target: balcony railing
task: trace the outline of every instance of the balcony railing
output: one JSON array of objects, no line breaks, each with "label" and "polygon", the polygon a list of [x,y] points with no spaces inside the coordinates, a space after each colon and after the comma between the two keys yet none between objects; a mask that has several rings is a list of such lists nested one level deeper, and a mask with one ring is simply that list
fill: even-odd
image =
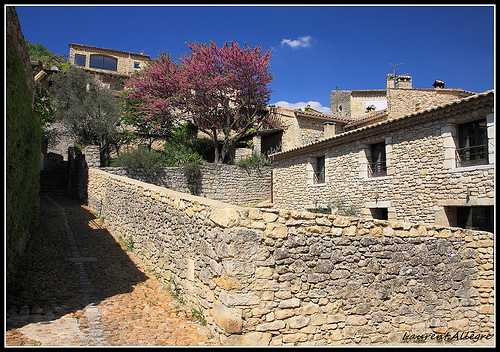
[{"label": "balcony railing", "polygon": [[325,173],[324,171],[321,171],[317,172],[313,172],[313,180],[314,184],[326,183],[325,182]]},{"label": "balcony railing", "polygon": [[369,177],[375,177],[386,176],[387,172],[386,161],[384,160],[385,161],[380,161],[369,163],[369,169],[368,167]]},{"label": "balcony railing", "polygon": [[456,149],[456,163],[457,167],[461,167],[475,165],[488,164],[488,157],[487,144],[483,145],[479,145],[470,147]]}]

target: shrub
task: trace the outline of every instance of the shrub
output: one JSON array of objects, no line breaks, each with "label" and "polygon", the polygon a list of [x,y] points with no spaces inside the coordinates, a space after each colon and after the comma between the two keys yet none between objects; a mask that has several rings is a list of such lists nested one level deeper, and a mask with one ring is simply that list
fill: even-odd
[{"label": "shrub", "polygon": [[185,164],[183,169],[190,192],[193,196],[198,194],[201,178],[201,167],[203,166],[198,163],[194,162],[190,162],[190,163]]},{"label": "shrub", "polygon": [[139,171],[143,172],[147,175],[152,175],[158,172],[158,171],[161,166],[161,156],[159,151],[153,150],[149,150],[144,147],[139,147],[139,148],[128,151],[122,154],[116,158],[111,162],[111,167],[124,167],[128,170],[135,171]]},{"label": "shrub", "polygon": [[200,164],[203,163],[203,159],[198,153],[194,152],[188,147],[182,145],[182,144],[171,142],[166,142],[164,145],[164,149],[161,153],[161,165],[168,167],[176,167],[184,165],[190,163],[196,163]]},{"label": "shrub", "polygon": [[250,156],[246,158],[242,159],[235,163],[237,166],[258,168],[265,166],[270,166],[271,162],[269,158],[264,154],[260,153],[254,151],[251,156]]}]

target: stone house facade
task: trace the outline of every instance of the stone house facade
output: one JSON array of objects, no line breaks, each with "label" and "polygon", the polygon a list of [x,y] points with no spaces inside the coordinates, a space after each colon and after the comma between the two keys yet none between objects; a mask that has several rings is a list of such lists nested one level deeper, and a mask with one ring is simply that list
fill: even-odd
[{"label": "stone house facade", "polygon": [[273,199],[275,207],[302,210],[320,208],[327,208],[331,204],[340,201],[358,210],[360,216],[369,218],[452,226],[478,228],[493,232],[494,179],[494,91],[489,91],[439,106],[355,129],[297,148],[271,155],[273,162]]},{"label": "stone house facade", "polygon": [[70,51],[69,56],[69,60],[72,65],[83,68],[91,72],[96,74],[95,76],[105,88],[109,88],[113,91],[118,91],[122,90],[124,81],[133,73],[145,67],[146,63],[150,57],[141,53],[135,53],[118,50],[102,48],[98,47],[71,43],[73,44],[69,44]]},{"label": "stone house facade", "polygon": [[[351,119],[322,113],[313,111],[275,107],[269,107],[267,111],[268,118],[278,122],[279,127],[274,129],[266,129],[258,130],[248,136],[252,139],[253,150],[267,155],[281,151],[291,150],[318,141],[322,139],[342,132],[344,126],[353,121]],[[252,150],[243,148],[239,148],[236,152],[236,159],[250,155]]]}]

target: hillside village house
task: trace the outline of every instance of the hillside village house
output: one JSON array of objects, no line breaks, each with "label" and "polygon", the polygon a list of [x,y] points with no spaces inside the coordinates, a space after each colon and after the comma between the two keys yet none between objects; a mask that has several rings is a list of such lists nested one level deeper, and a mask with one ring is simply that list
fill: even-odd
[{"label": "hillside village house", "polygon": [[104,87],[108,88],[115,91],[120,91],[123,89],[124,81],[129,78],[131,74],[145,67],[146,63],[150,58],[148,55],[134,53],[79,44],[69,44],[70,51],[69,56],[69,60],[72,65],[83,68],[94,74]]},{"label": "hillside village house", "polygon": [[[146,63],[150,57],[141,53],[136,53],[118,50],[109,49],[86,45],[69,43],[70,50],[69,55],[70,65],[82,68],[93,74],[94,79],[104,87],[111,90],[112,94],[118,96],[124,85],[124,82],[135,72],[145,67]],[[74,145],[74,141],[70,133],[65,126],[60,123],[53,123],[49,126],[45,126],[45,133],[48,138],[47,145],[48,143],[45,159],[42,163],[47,167],[52,163],[50,158],[46,156],[50,155],[58,161],[61,155],[63,160],[67,160],[67,154],[68,148]],[[35,81],[39,82],[49,75],[55,73],[51,70],[41,70],[35,77]]]},{"label": "hillside village house", "polygon": [[[388,108],[383,107],[385,117],[377,122],[351,129],[348,123],[343,126],[345,132],[309,144],[273,154],[273,207],[301,210],[327,207],[337,199],[358,208],[362,215],[369,218],[472,228],[493,232],[494,211],[494,91],[460,97],[459,89],[445,96],[454,98],[443,104],[411,112],[408,107],[402,110],[391,99],[414,93],[409,89],[387,89]],[[440,96],[441,91],[434,88],[436,98]],[[398,116],[394,111],[405,111],[405,113]],[[356,110],[351,104],[351,113]]]}]

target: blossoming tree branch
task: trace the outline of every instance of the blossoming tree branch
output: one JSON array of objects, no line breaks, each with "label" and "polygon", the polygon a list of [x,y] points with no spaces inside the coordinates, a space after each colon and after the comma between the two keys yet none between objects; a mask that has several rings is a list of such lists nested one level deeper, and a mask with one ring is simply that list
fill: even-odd
[{"label": "blossoming tree branch", "polygon": [[274,77],[269,72],[271,51],[262,52],[262,46],[255,47],[241,46],[233,41],[227,42],[220,48],[211,40],[209,44],[191,43],[186,44],[192,52],[188,55],[182,55],[176,63],[168,53],[161,53],[157,59],[149,61],[146,68],[134,75],[125,85],[125,90],[122,96],[124,105],[129,105],[139,119],[158,129],[164,126],[170,126],[190,120],[213,141],[215,152],[215,163],[225,163],[229,154],[239,141],[253,131],[259,129],[276,127],[277,123],[266,117],[266,108],[272,91],[268,86]]}]

